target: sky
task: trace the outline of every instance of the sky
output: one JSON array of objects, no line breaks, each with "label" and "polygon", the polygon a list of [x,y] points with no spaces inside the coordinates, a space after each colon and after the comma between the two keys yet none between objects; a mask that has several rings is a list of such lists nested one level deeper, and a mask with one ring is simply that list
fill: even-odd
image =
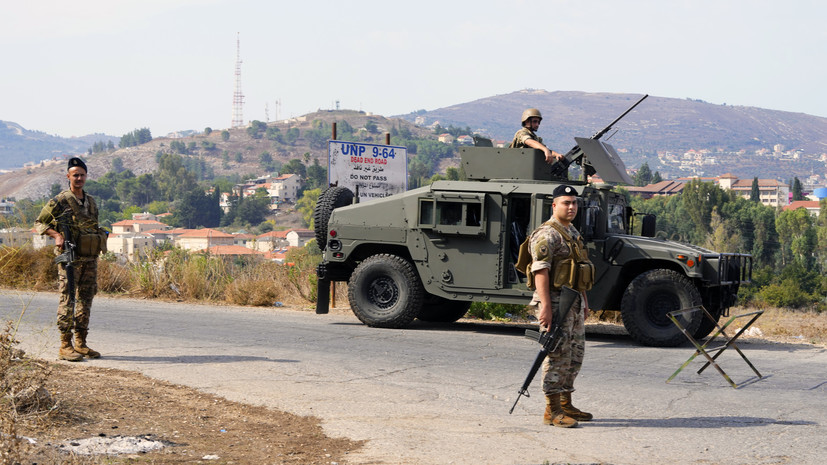
[{"label": "sky", "polygon": [[389,1],[110,0],[33,0],[4,2],[0,10],[0,120],[13,121],[28,129],[67,137],[101,133],[118,136],[146,126],[156,138],[177,130],[231,127],[238,37],[240,45],[244,121],[274,121],[336,106],[390,116],[424,109],[430,110],[529,88],[535,89],[648,94],[663,97],[700,99],[715,104],[751,106],[827,117],[827,58],[827,2],[804,0],[557,0]]}]

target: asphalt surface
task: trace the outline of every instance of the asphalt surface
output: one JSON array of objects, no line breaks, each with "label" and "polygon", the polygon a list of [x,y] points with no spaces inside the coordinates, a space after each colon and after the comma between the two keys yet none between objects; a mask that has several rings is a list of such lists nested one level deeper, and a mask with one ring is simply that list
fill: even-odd
[{"label": "asphalt surface", "polygon": [[[763,375],[759,380],[733,349],[719,357],[720,366],[742,387],[734,389],[712,368],[699,375],[696,361],[668,384],[664,381],[693,353],[692,347],[652,348],[638,346],[626,336],[588,335],[585,365],[576,384],[575,405],[595,414],[595,420],[571,431],[542,425],[543,397],[537,380],[532,384],[531,397],[522,399],[512,415],[507,414],[540,346],[522,337],[523,328],[464,322],[448,325],[415,323],[409,330],[369,329],[349,314],[322,315],[282,308],[242,308],[98,297],[94,303],[89,342],[105,356],[87,364],[135,371],[235,400],[321,418],[327,434],[368,441],[366,448],[351,458],[354,463],[422,464],[534,464],[549,463],[664,464],[824,464],[827,447],[827,349],[746,339],[738,345]],[[28,354],[55,360],[58,340],[54,324],[57,294],[0,290],[0,319],[21,320],[18,337]]]}]

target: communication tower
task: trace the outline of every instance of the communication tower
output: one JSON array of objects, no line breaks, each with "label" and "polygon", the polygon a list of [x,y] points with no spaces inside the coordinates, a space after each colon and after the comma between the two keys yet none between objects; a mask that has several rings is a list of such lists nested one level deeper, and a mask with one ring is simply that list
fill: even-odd
[{"label": "communication tower", "polygon": [[233,99],[233,110],[231,127],[234,128],[243,127],[244,124],[243,119],[243,108],[244,98],[241,86],[241,65],[242,61],[240,57],[240,33],[237,34],[237,57],[235,71],[235,87]]}]

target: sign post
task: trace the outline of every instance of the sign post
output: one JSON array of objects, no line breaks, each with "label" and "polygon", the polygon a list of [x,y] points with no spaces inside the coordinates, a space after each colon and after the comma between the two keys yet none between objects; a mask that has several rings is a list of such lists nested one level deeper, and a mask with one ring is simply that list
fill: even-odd
[{"label": "sign post", "polygon": [[346,187],[358,194],[360,202],[368,201],[407,191],[407,147],[330,140],[329,145],[329,162],[328,177],[329,183],[342,187]]}]

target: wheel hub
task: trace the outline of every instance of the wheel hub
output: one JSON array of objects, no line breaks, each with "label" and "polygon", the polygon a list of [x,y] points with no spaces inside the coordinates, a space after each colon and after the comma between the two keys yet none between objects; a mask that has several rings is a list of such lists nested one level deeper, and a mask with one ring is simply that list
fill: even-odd
[{"label": "wheel hub", "polygon": [[369,284],[367,295],[368,299],[377,306],[384,309],[392,306],[397,302],[399,294],[399,288],[393,280],[387,277],[382,277],[374,280]]},{"label": "wheel hub", "polygon": [[680,300],[674,293],[661,292],[650,296],[646,303],[646,310],[649,320],[655,324],[661,326],[671,326],[671,320],[667,317],[666,313],[681,309]]}]

